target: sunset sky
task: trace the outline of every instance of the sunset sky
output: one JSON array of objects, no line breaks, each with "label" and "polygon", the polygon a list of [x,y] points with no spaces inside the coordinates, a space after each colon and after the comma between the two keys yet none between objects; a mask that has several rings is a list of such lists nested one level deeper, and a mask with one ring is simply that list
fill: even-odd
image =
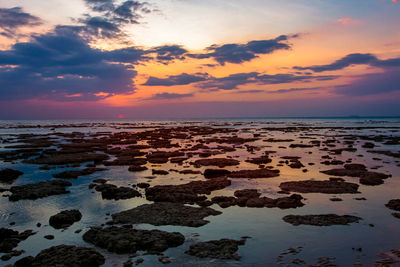
[{"label": "sunset sky", "polygon": [[370,116],[400,115],[400,3],[396,0],[168,0],[151,0],[144,2],[128,0],[50,0],[0,0],[0,119],[129,118],[166,118],[296,116],[347,116],[351,115]]}]

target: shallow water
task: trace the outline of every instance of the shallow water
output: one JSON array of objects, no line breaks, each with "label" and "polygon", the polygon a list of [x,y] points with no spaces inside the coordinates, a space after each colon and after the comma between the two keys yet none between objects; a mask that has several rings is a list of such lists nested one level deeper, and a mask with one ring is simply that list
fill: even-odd
[{"label": "shallow water", "polygon": [[[134,225],[136,228],[165,230],[181,232],[187,240],[181,247],[167,249],[163,254],[171,257],[173,266],[279,266],[294,265],[291,260],[298,258],[310,264],[315,263],[319,257],[334,257],[337,266],[351,266],[357,262],[365,266],[372,266],[380,253],[400,248],[400,220],[390,215],[393,211],[383,206],[391,199],[400,198],[400,163],[398,158],[368,153],[362,145],[365,141],[357,139],[354,145],[358,152],[345,152],[331,157],[345,161],[352,158],[353,163],[362,163],[368,167],[381,166],[377,171],[391,174],[384,184],[377,186],[360,185],[360,194],[348,194],[334,195],[343,199],[340,203],[329,201],[333,194],[303,194],[305,206],[296,209],[228,207],[224,209],[214,204],[212,208],[222,211],[221,215],[205,218],[211,222],[199,228],[171,226]],[[232,195],[236,189],[256,188],[265,196],[275,198],[285,196],[277,193],[281,182],[312,179],[325,180],[331,177],[319,171],[341,167],[321,165],[321,156],[328,154],[319,147],[305,148],[289,148],[290,143],[308,143],[313,137],[321,141],[334,138],[341,142],[335,148],[343,147],[343,135],[381,136],[400,136],[400,118],[356,119],[262,119],[241,119],[174,121],[130,121],[126,120],[108,121],[0,121],[0,137],[11,140],[19,134],[43,134],[80,132],[84,133],[141,131],[154,128],[184,126],[204,126],[238,128],[240,137],[252,137],[254,133],[261,134],[261,139],[247,144],[261,148],[252,154],[241,144],[236,151],[212,157],[230,156],[241,161],[239,166],[224,168],[229,170],[246,169],[256,169],[257,165],[245,162],[246,158],[259,156],[266,150],[278,151],[270,155],[272,162],[266,165],[280,170],[280,177],[257,179],[232,179],[232,185],[222,190],[215,191],[209,196]],[[16,249],[24,249],[25,253],[6,262],[0,262],[2,266],[11,263],[27,255],[35,255],[45,248],[60,244],[67,244],[94,247],[82,240],[83,233],[91,226],[101,225],[112,218],[106,215],[135,207],[148,202],[144,197],[125,200],[103,200],[100,193],[88,189],[88,185],[96,178],[107,178],[113,184],[126,186],[148,181],[151,185],[166,184],[180,184],[195,180],[204,180],[203,174],[181,174],[174,172],[152,179],[145,178],[151,175],[151,169],[172,169],[195,168],[185,162],[182,166],[170,163],[153,166],[148,162],[149,170],[133,173],[128,171],[128,166],[107,166],[108,170],[72,180],[71,193],[34,200],[9,201],[7,197],[0,197],[0,226],[21,231],[32,228],[37,233],[19,244]],[[245,245],[239,247],[240,261],[227,261],[196,258],[183,253],[194,242],[226,238],[239,239],[243,236],[250,236]],[[345,226],[334,226],[320,227],[304,225],[294,226],[283,221],[282,217],[291,214],[321,214],[325,213],[346,214],[362,217],[363,221]],[[24,172],[12,185],[20,185],[53,179],[51,174],[75,168],[70,167],[47,170],[40,170],[39,165],[25,164],[20,161],[8,162],[0,161],[0,169],[7,168],[17,169]],[[48,225],[48,217],[66,209],[79,209],[83,215],[82,219],[65,230],[57,230]],[[276,167],[282,156],[300,156],[307,172],[287,166]],[[106,258],[106,266],[120,266],[130,255],[117,255],[97,248]],[[278,255],[289,248],[303,247],[298,255],[284,255],[282,263],[277,262]],[[275,127],[293,127],[298,126],[311,127],[305,131],[284,132],[274,130]],[[162,265],[154,255],[146,255],[141,266]],[[376,149],[399,151],[399,145],[386,145],[375,141]],[[294,142],[263,142],[267,138],[294,139]],[[55,240],[47,240],[42,237],[49,234],[55,235]],[[344,177],[349,182],[358,183],[358,178]],[[6,148],[10,143],[2,143],[1,151],[11,150]],[[357,201],[356,197],[366,197],[366,201]],[[198,159],[196,155],[187,162]],[[43,225],[39,228],[35,226],[39,222]],[[78,229],[82,229],[81,233],[73,233]],[[15,226],[10,226],[9,222],[15,222]],[[352,248],[362,248],[361,252]],[[204,171],[206,167],[195,170]],[[202,139],[196,136],[193,140]],[[3,196],[10,194],[4,191]],[[210,147],[218,145],[211,143]],[[214,134],[218,136],[227,134]]]}]

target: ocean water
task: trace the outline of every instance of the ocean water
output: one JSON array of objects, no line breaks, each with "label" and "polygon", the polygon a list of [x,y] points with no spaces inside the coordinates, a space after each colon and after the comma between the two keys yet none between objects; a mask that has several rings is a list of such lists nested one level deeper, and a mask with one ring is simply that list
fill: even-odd
[{"label": "ocean water", "polygon": [[[296,209],[228,207],[224,209],[215,204],[211,207],[221,211],[222,215],[206,217],[211,222],[199,228],[172,226],[154,226],[146,224],[134,225],[140,229],[156,229],[181,232],[187,240],[181,247],[167,249],[163,254],[172,257],[171,266],[296,266],[292,260],[298,258],[309,264],[316,263],[319,257],[330,257],[339,266],[351,266],[358,264],[371,267],[381,254],[400,247],[400,220],[391,215],[393,211],[383,206],[391,199],[400,198],[400,159],[383,155],[369,153],[362,145],[366,141],[358,140],[354,143],[357,153],[345,152],[331,157],[345,161],[351,158],[353,163],[362,163],[369,168],[378,167],[377,171],[393,175],[384,184],[377,186],[360,185],[359,194],[330,195],[326,194],[303,194],[305,206]],[[231,187],[216,191],[209,196],[232,195],[235,190],[248,188],[257,189],[265,196],[275,198],[285,196],[278,194],[280,182],[312,179],[325,180],[331,177],[319,171],[339,167],[320,164],[322,156],[328,153],[317,148],[289,148],[290,143],[306,143],[315,138],[321,141],[334,138],[340,142],[336,148],[343,147],[344,135],[373,136],[400,136],[400,118],[227,118],[220,119],[150,120],[146,121],[124,120],[72,120],[0,121],[0,136],[3,140],[15,138],[19,134],[51,135],[55,133],[81,132],[87,134],[102,132],[131,132],[166,127],[189,126],[204,126],[238,128],[240,137],[251,137],[254,133],[261,134],[261,139],[248,144],[261,148],[252,155],[243,146],[225,155],[240,160],[240,166],[225,167],[230,170],[255,169],[256,165],[245,162],[246,158],[260,156],[265,150],[275,150],[270,165],[280,170],[280,177],[260,179],[233,179]],[[108,170],[72,180],[71,193],[34,200],[9,201],[5,191],[0,199],[0,226],[19,230],[33,229],[37,233],[19,244],[18,249],[23,249],[25,253],[6,262],[0,262],[1,267],[28,255],[35,255],[44,249],[56,245],[65,244],[94,247],[82,240],[82,234],[92,226],[101,225],[112,218],[106,215],[132,208],[148,202],[144,197],[125,200],[103,200],[100,193],[88,189],[88,185],[96,178],[107,178],[112,184],[128,186],[142,182],[148,182],[152,185],[185,183],[195,180],[204,180],[203,175],[188,175],[171,172],[167,175],[148,180],[152,169],[181,169],[190,166],[167,163],[160,166],[147,165],[149,170],[136,173],[128,172],[128,166],[107,166]],[[243,236],[250,236],[245,245],[239,247],[240,261],[228,261],[196,258],[183,253],[195,242],[226,238],[239,239]],[[322,227],[304,225],[294,226],[283,221],[284,215],[324,214],[328,213],[355,215],[363,218],[359,223]],[[20,185],[53,179],[52,174],[75,168],[67,167],[41,171],[39,165],[0,161],[0,169],[7,168],[17,169],[25,172],[11,185]],[[64,209],[79,209],[84,217],[66,230],[57,230],[48,225],[49,217]],[[300,156],[307,172],[286,166],[276,167],[282,156]],[[106,266],[120,266],[130,255],[119,255],[97,248],[106,258]],[[142,266],[161,266],[155,255],[144,255]],[[386,145],[375,141],[378,150],[400,151],[399,145]],[[284,254],[281,263],[276,259],[287,249],[301,247],[301,252],[296,255]],[[307,127],[307,130],[285,132],[274,129],[287,127]],[[281,143],[263,142],[267,138],[292,139],[296,141]],[[9,151],[8,143],[2,142],[0,151]],[[328,200],[333,196],[341,197],[344,201],[334,202]],[[55,240],[48,240],[42,237],[49,234],[55,235]],[[344,177],[349,182],[358,183],[358,178]],[[354,200],[364,196],[366,201]],[[81,233],[74,233],[78,229],[82,229]],[[36,228],[38,222],[43,225]]]}]

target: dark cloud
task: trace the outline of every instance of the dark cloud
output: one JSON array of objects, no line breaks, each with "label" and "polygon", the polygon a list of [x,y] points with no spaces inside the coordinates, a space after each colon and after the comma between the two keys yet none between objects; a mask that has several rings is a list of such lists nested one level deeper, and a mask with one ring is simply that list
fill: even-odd
[{"label": "dark cloud", "polygon": [[212,58],[216,61],[221,65],[223,65],[226,63],[233,63],[237,64],[257,58],[261,54],[268,54],[272,53],[277,50],[288,50],[291,46],[287,42],[289,38],[294,38],[298,35],[289,36],[285,35],[282,35],[274,39],[251,41],[245,44],[234,44],[214,45],[207,48],[207,53],[199,54],[188,54],[190,57],[199,59]]},{"label": "dark cloud", "polygon": [[135,63],[142,58],[145,52],[135,47],[110,51],[104,51],[91,48],[85,40],[67,27],[60,27],[53,32],[33,37],[30,42],[18,43],[14,44],[11,49],[0,51],[0,96],[10,98],[23,98],[42,97],[50,95],[81,94],[85,98],[95,99],[95,94],[99,92],[112,93],[125,93],[134,90],[132,79],[136,76],[136,72],[130,64],[120,64],[124,62]]},{"label": "dark cloud", "polygon": [[284,89],[274,90],[276,91],[271,91],[271,93],[287,93],[301,91],[306,91],[322,89],[322,87],[313,87],[309,88],[294,88]]},{"label": "dark cloud", "polygon": [[271,75],[265,74],[261,74],[257,72],[253,72],[249,73],[242,73],[234,74],[224,77],[219,78],[211,77],[205,82],[196,85],[200,88],[208,90],[230,90],[237,89],[241,85],[253,83],[261,85],[276,84],[281,84],[294,82],[301,81],[305,82],[327,80],[332,80],[338,78],[338,76],[331,75],[321,76],[304,75],[282,74],[277,74]]},{"label": "dark cloud", "polygon": [[184,60],[185,58],[184,54],[185,55],[188,51],[181,46],[179,45],[165,45],[163,46],[155,47],[147,51],[150,53],[152,53],[156,54],[156,60],[164,64],[168,64],[170,61],[177,60]]},{"label": "dark cloud", "polygon": [[10,38],[17,36],[17,31],[19,27],[26,26],[35,26],[41,24],[41,20],[37,17],[23,11],[21,7],[15,7],[11,8],[0,8],[0,35]]},{"label": "dark cloud", "polygon": [[88,37],[105,38],[121,38],[125,36],[123,28],[129,24],[138,24],[141,17],[142,19],[142,14],[150,13],[149,4],[146,2],[142,2],[130,0],[126,0],[121,3],[114,0],[85,0],[85,2],[91,10],[97,13],[96,15],[87,14],[82,18],[78,19],[77,21],[85,26],[81,28],[82,32]]},{"label": "dark cloud", "polygon": [[251,90],[244,90],[233,92],[236,93],[242,94],[249,93],[260,93],[265,92],[265,90],[253,89]]},{"label": "dark cloud", "polygon": [[190,97],[194,95],[191,93],[186,94],[170,93],[165,92],[163,93],[158,93],[149,98],[146,98],[146,100],[165,100],[178,99],[188,97]]},{"label": "dark cloud", "polygon": [[303,67],[296,66],[294,69],[299,70],[311,70],[315,72],[331,71],[343,69],[352,65],[367,65],[386,68],[391,67],[395,67],[400,66],[400,58],[398,58],[383,60],[378,59],[375,55],[367,53],[368,54],[353,53],[355,54],[350,54],[330,64],[324,65],[318,65]]},{"label": "dark cloud", "polygon": [[355,96],[372,95],[386,93],[396,91],[400,91],[400,68],[397,68],[386,71],[382,73],[369,74],[360,76],[353,82],[347,85],[336,87],[335,92],[341,95]]},{"label": "dark cloud", "polygon": [[150,86],[170,86],[181,85],[185,85],[201,81],[205,81],[207,78],[207,74],[196,74],[194,75],[183,73],[182,74],[173,76],[170,76],[166,78],[159,78],[151,76],[148,79],[143,85]]}]

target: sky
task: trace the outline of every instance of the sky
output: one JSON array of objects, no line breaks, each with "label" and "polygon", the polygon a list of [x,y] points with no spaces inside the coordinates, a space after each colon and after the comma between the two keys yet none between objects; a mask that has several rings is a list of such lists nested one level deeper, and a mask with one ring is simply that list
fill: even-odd
[{"label": "sky", "polygon": [[398,0],[154,0],[145,1],[125,0],[28,0],[0,0],[0,119],[115,119],[235,117],[372,116],[400,116],[400,4]]}]

